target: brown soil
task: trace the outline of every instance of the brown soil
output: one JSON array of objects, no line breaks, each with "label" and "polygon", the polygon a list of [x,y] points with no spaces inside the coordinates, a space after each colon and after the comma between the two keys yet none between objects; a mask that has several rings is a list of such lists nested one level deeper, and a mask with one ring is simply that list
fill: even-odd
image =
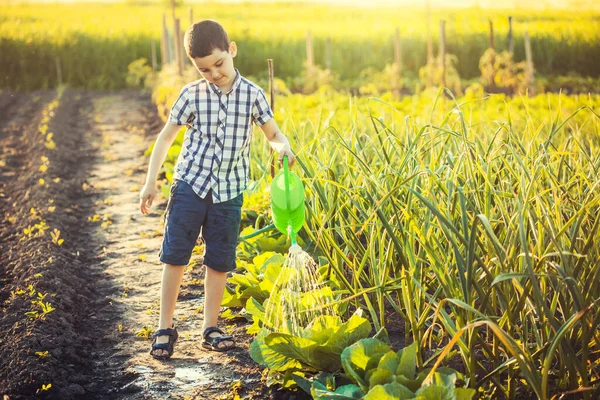
[{"label": "brown soil", "polygon": [[[147,162],[144,153],[162,127],[150,99],[136,92],[86,92],[67,89],[58,101],[58,106],[48,115],[47,132],[40,132],[45,110],[57,96],[57,91],[42,91],[24,94],[0,93],[0,303],[2,307],[0,330],[0,394],[16,399],[33,397],[102,399],[115,398],[141,399],[158,398],[227,399],[238,395],[242,398],[307,398],[299,393],[276,393],[266,387],[261,377],[263,369],[251,360],[247,350],[252,338],[245,333],[246,323],[222,322],[221,326],[232,332],[239,348],[226,354],[206,351],[200,346],[203,294],[201,261],[196,257],[187,270],[176,313],[176,324],[181,337],[171,361],[161,362],[149,357],[150,339],[142,337],[146,329],[154,329],[157,320],[161,269],[157,254],[162,238],[162,214],[166,201],[159,198],[151,216],[142,216],[138,208],[138,194],[145,177]],[[61,245],[50,237],[55,228],[60,230]],[[52,133],[56,149],[48,149],[47,133]],[[37,298],[55,308],[45,314]]]}]

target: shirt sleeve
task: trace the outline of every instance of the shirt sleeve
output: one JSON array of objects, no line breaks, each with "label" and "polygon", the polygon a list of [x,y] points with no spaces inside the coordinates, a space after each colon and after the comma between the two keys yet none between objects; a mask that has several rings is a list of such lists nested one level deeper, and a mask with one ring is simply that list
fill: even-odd
[{"label": "shirt sleeve", "polygon": [[252,120],[256,125],[261,126],[273,118],[273,113],[268,102],[265,94],[263,90],[260,90],[256,99],[252,107]]},{"label": "shirt sleeve", "polygon": [[185,86],[181,91],[177,99],[174,103],[171,109],[168,121],[169,123],[177,125],[186,125],[192,121],[195,117],[193,111],[192,104],[189,99],[190,96],[189,87]]}]

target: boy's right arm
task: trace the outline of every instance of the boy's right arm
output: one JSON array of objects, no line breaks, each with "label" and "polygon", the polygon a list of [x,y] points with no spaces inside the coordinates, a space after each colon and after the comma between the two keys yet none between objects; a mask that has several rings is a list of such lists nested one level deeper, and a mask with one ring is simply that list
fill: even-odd
[{"label": "boy's right arm", "polygon": [[140,209],[143,215],[149,214],[152,203],[158,192],[156,184],[159,171],[165,159],[169,149],[174,141],[181,127],[167,122],[159,134],[152,152],[150,159],[146,182],[140,193]]}]

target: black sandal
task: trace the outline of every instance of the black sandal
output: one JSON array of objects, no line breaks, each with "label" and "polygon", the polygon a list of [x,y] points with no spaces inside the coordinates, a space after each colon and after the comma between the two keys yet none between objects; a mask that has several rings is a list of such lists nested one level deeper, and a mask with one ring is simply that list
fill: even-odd
[{"label": "black sandal", "polygon": [[[225,335],[221,330],[216,327],[209,327],[204,331],[203,336],[204,339],[201,346],[210,350],[222,352],[227,351],[235,347],[235,342],[233,345],[220,347],[219,344],[225,341],[233,341],[233,337],[230,335]],[[217,332],[222,336],[215,337],[211,337],[210,334],[215,332]]]},{"label": "black sandal", "polygon": [[[155,332],[152,336],[153,339],[152,348],[150,352],[150,355],[157,359],[169,359],[172,355],[174,351],[174,345],[178,338],[178,332],[174,327],[172,328],[161,329]],[[169,335],[169,340],[167,343],[163,343],[157,344],[155,339],[160,336]],[[153,353],[156,350],[165,350],[169,353],[166,355],[157,355]]]}]

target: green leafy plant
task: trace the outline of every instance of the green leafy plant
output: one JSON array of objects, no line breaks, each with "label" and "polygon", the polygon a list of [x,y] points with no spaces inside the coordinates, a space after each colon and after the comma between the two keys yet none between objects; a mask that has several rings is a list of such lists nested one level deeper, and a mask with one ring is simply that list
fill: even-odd
[{"label": "green leafy plant", "polygon": [[151,327],[147,326],[143,326],[142,329],[137,332],[136,332],[135,336],[138,337],[146,339],[150,339],[151,338],[153,333],[154,333],[154,329]]},{"label": "green leafy plant", "polygon": [[312,324],[305,328],[300,337],[284,333],[271,332],[266,329],[261,330],[250,346],[250,354],[253,360],[261,365],[278,372],[305,371],[309,372],[328,371],[332,372],[341,368],[342,362],[340,356],[346,347],[369,335],[371,328],[369,321],[362,317],[362,310],[358,309],[344,324],[339,316],[321,316],[316,318]]},{"label": "green leafy plant", "polygon": [[236,287],[227,287],[224,294],[222,305],[228,307],[244,307],[249,298],[253,298],[261,304],[267,299],[275,284],[284,262],[284,256],[278,253],[272,252],[266,252],[254,258],[252,263],[242,263],[243,273],[237,273],[232,275],[228,282]]},{"label": "green leafy plant", "polygon": [[[340,301],[343,294],[340,290],[341,285],[334,275],[328,273],[329,265],[322,265],[318,270],[314,290],[297,294],[289,292],[290,288],[286,285],[293,277],[297,277],[298,271],[292,266],[285,266],[285,256],[275,252],[266,252],[253,258],[253,263],[240,263],[244,272],[233,275],[228,281],[232,286],[226,287],[222,305],[226,307],[244,307],[239,313],[229,308],[223,312],[222,317],[227,319],[244,318],[254,323],[246,330],[250,334],[257,334],[265,324],[265,310],[270,300],[281,299],[281,296],[298,296],[298,307],[297,312],[304,312],[314,316],[314,308],[316,304],[326,307],[328,303],[336,303],[327,308],[338,316],[346,312],[348,302]],[[271,319],[284,318],[285,313],[280,304],[274,301]],[[273,321],[266,324],[272,328]],[[282,290],[287,292],[282,294]]]},{"label": "green leafy plant", "polygon": [[517,63],[513,61],[513,54],[507,51],[498,53],[493,49],[490,48],[484,53],[479,62],[479,68],[481,72],[481,84],[488,88],[499,88],[508,90],[511,93],[525,92],[528,84],[526,76],[526,71],[527,65],[525,61]]},{"label": "green leafy plant", "polygon": [[152,87],[154,79],[152,71],[152,67],[148,65],[148,60],[145,58],[140,58],[128,64],[128,72],[126,78],[126,82],[127,86],[131,88],[135,88]]},{"label": "green leafy plant", "polygon": [[311,394],[315,399],[363,399],[367,400],[398,399],[471,399],[475,393],[474,389],[455,388],[457,380],[462,379],[462,374],[450,368],[439,368],[432,373],[431,369],[425,369],[417,373],[416,343],[395,352],[386,344],[376,338],[365,338],[346,348],[341,355],[341,361],[345,372],[354,383],[341,386],[333,391],[331,384],[327,386],[317,380],[312,383]]},{"label": "green leafy plant", "polygon": [[445,69],[440,68],[440,58],[439,56],[424,66],[419,69],[420,87],[427,87],[431,85],[438,86],[443,84],[455,94],[462,94],[462,88],[459,74],[457,71],[458,58],[452,54],[445,54]]},{"label": "green leafy plant", "polygon": [[[286,253],[291,245],[290,237],[282,234],[278,231],[274,229],[269,232],[262,233],[244,240],[241,245],[241,248],[244,253],[249,255],[260,254],[264,252],[271,252]],[[240,234],[243,237],[251,235],[259,230],[249,225],[248,227],[244,228]],[[296,236],[299,245],[303,247],[304,243],[300,236]]]}]

